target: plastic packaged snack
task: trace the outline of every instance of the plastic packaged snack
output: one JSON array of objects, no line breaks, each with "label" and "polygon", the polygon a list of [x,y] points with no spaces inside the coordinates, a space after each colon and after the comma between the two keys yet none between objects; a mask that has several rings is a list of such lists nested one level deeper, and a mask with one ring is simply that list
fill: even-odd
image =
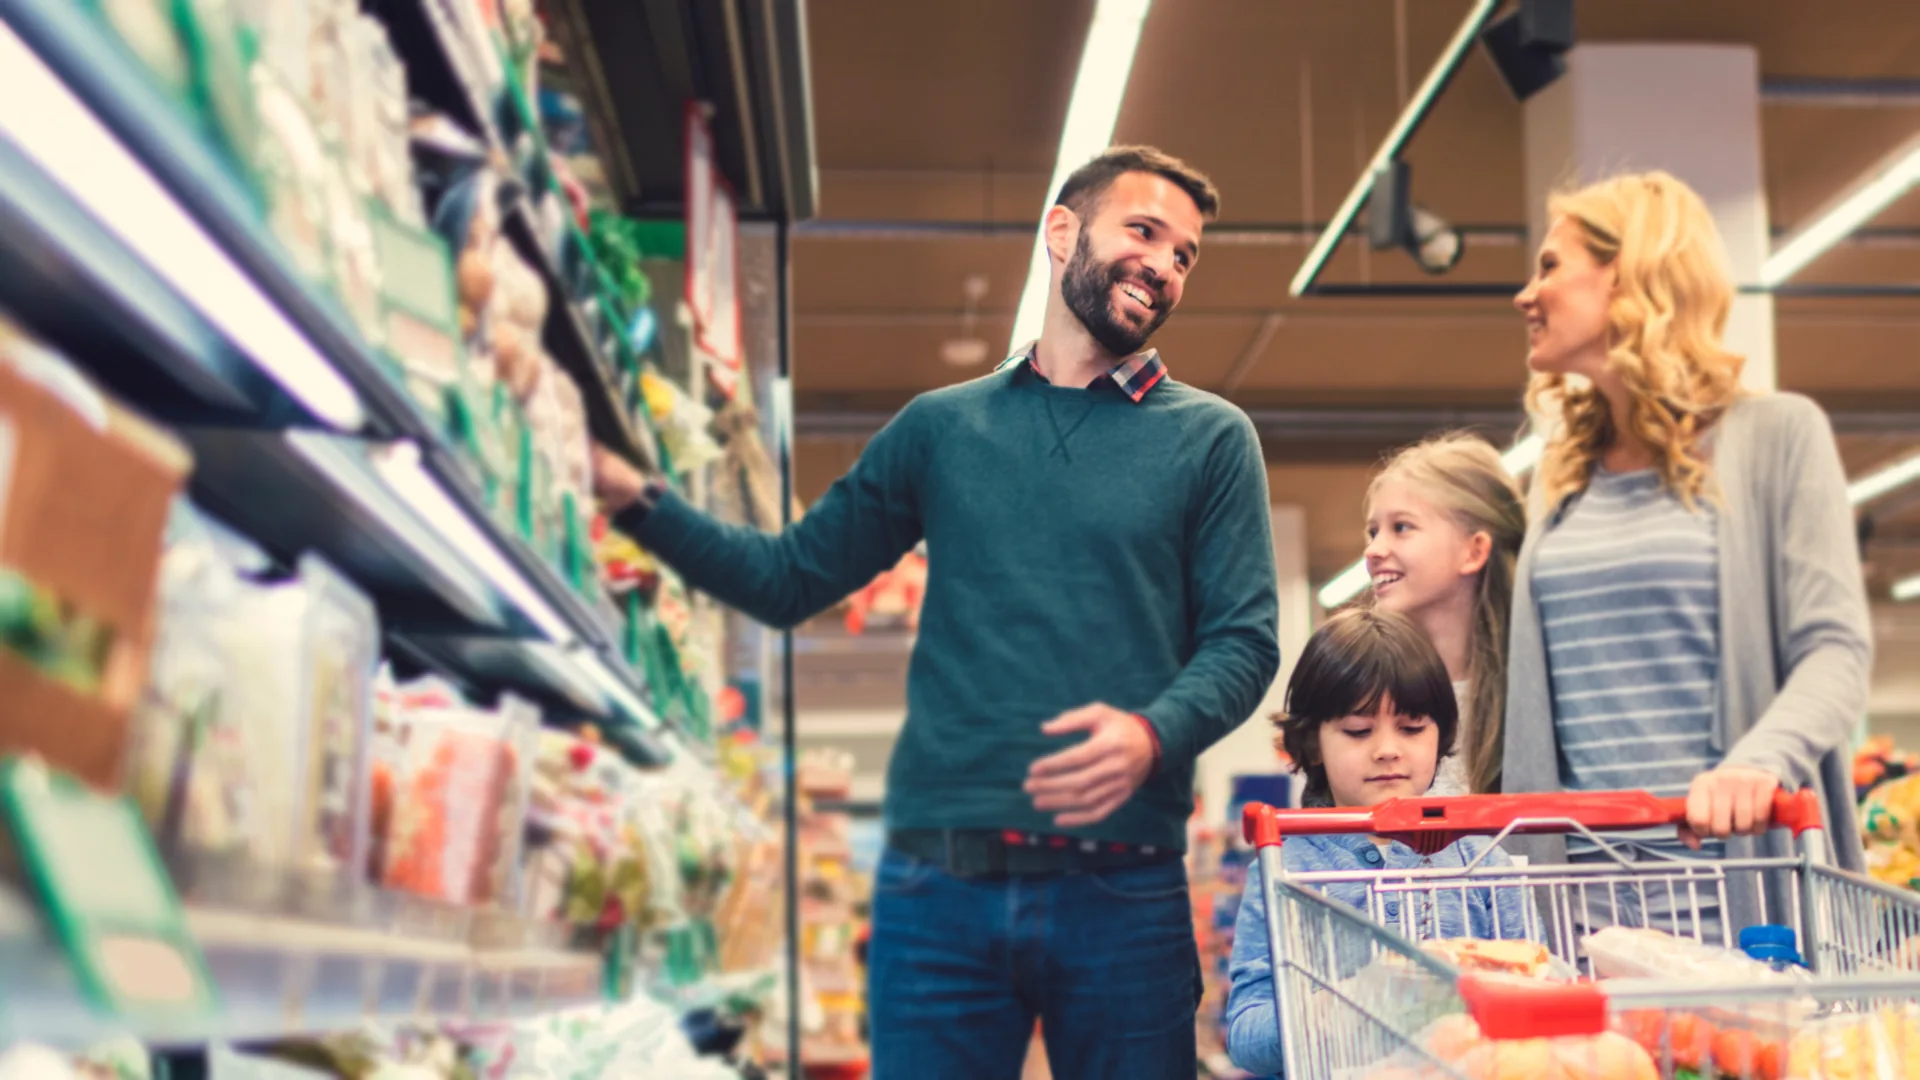
[{"label": "plastic packaged snack", "polygon": [[1425,951],[1450,963],[1463,971],[1490,972],[1534,978],[1546,978],[1562,974],[1546,946],[1535,942],[1519,940],[1487,940],[1472,938],[1453,938],[1422,941],[1421,946]]},{"label": "plastic packaged snack", "polygon": [[390,809],[386,809],[383,884],[452,904],[515,907],[521,883],[520,857],[530,789],[530,774],[540,716],[536,707],[508,695],[493,711],[456,702],[423,702],[404,704],[404,753],[393,781]]},{"label": "plastic packaged snack", "polygon": [[367,770],[372,718],[372,677],[379,658],[379,625],[371,600],[319,558],[310,555],[301,559],[300,578],[309,598],[303,652],[309,703],[305,743],[300,749],[302,783],[296,831],[296,864],[304,871],[337,881],[352,877],[343,872],[365,860],[368,827]]},{"label": "plastic packaged snack", "polygon": [[1794,1080],[1920,1080],[1920,1006],[1910,1003],[1883,1007],[1869,1014],[1837,1015],[1821,1019],[1794,1033],[1787,1046],[1784,1079]]},{"label": "plastic packaged snack", "polygon": [[[1417,1041],[1423,1048],[1471,1080],[1657,1080],[1659,1074],[1651,1055],[1642,1047],[1620,1033],[1609,1031],[1591,1036],[1497,1040],[1487,1039],[1472,1018],[1456,1013],[1436,1021],[1421,1031]],[[1408,1054],[1366,1071],[1368,1077],[1408,1078],[1442,1075]]]}]

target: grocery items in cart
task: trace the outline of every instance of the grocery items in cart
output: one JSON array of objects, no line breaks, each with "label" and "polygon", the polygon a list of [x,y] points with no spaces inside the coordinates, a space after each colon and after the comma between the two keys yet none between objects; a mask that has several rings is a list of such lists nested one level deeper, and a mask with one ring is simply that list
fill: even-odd
[{"label": "grocery items in cart", "polygon": [[[1312,889],[1318,874],[1286,874],[1279,847],[1289,835],[1360,832],[1431,846],[1468,834],[1495,836],[1555,831],[1629,832],[1684,820],[1685,800],[1661,800],[1639,792],[1394,800],[1365,811],[1248,809],[1246,828],[1268,878],[1268,926],[1287,1075],[1434,1077],[1556,1076],[1570,1078],[1724,1076],[1792,1078],[1920,1076],[1920,1028],[1913,1027],[1920,976],[1908,953],[1920,920],[1920,898],[1829,866],[1816,797],[1807,791],[1776,797],[1772,821],[1799,838],[1795,857],[1711,861],[1705,889],[1694,868],[1624,858],[1576,865],[1451,868],[1369,872],[1366,911],[1327,901]],[[1522,949],[1495,943],[1444,942],[1424,949],[1377,920],[1376,898],[1455,890],[1473,887],[1522,887],[1535,895],[1546,947],[1579,970],[1544,968]],[[1741,948],[1701,938],[1705,922],[1683,917],[1671,928],[1584,918],[1580,905],[1592,887],[1669,890],[1674,897],[1723,899],[1731,883],[1742,876],[1767,879],[1755,893],[1791,898],[1741,934]],[[1357,946],[1373,959],[1355,972],[1349,958]]]}]

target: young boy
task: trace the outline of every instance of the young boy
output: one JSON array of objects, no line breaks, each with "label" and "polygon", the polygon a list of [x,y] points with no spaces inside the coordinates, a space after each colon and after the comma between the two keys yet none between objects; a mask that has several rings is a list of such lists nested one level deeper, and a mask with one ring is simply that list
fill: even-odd
[{"label": "young boy", "polygon": [[[1303,805],[1365,808],[1396,798],[1426,795],[1440,760],[1452,751],[1459,716],[1445,666],[1423,631],[1402,614],[1352,608],[1333,617],[1310,638],[1289,681],[1278,741],[1304,776]],[[1257,863],[1250,867],[1236,926],[1227,1009],[1229,1055],[1238,1067],[1259,1075],[1280,1074],[1283,1062],[1266,922],[1267,892]],[[1403,937],[1526,939],[1530,929],[1525,890],[1518,888],[1441,889],[1430,899],[1424,892],[1385,893],[1381,907],[1387,924]],[[1468,837],[1427,858],[1401,843],[1366,835],[1290,836],[1280,849],[1288,874],[1331,871],[1363,872],[1465,866],[1484,853],[1480,866],[1509,865],[1508,857],[1482,837]],[[1366,880],[1316,884],[1324,896],[1366,911],[1369,902]]]}]

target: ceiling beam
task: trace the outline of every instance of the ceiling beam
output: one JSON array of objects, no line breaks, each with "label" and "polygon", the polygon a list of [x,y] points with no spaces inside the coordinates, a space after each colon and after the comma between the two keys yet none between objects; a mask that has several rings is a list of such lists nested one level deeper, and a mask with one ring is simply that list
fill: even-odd
[{"label": "ceiling beam", "polygon": [[[1295,408],[1255,407],[1245,409],[1267,445],[1322,444],[1391,444],[1412,442],[1442,429],[1473,428],[1508,437],[1519,430],[1525,415],[1519,407],[1431,407],[1377,408],[1333,405]],[[885,409],[800,409],[795,413],[795,433],[797,440],[868,438],[895,414]],[[1920,410],[1905,411],[1841,409],[1828,412],[1836,434],[1911,436],[1920,439]]]},{"label": "ceiling beam", "polygon": [[[796,239],[908,242],[931,242],[964,240],[1031,241],[1034,225],[1025,221],[948,220],[936,219],[817,219],[795,223],[791,233]],[[1208,245],[1297,247],[1309,245],[1327,226],[1326,222],[1250,221],[1208,225],[1202,240]],[[1527,243],[1527,226],[1493,222],[1454,225],[1472,247],[1521,247]],[[1856,230],[1841,242],[1845,245],[1897,249],[1920,247],[1920,228],[1897,226]],[[1784,226],[1771,229],[1776,240],[1789,234]],[[1358,236],[1364,230],[1350,229],[1349,233]]]}]

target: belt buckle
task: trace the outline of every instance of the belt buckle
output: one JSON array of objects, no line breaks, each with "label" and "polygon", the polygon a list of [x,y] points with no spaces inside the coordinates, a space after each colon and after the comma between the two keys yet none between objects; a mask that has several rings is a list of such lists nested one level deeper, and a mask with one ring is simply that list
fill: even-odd
[{"label": "belt buckle", "polygon": [[[997,836],[960,829],[942,829],[941,833],[947,873],[965,879],[1005,877],[1008,869],[1008,850],[1004,841]],[[981,856],[976,859],[971,857],[976,851]]]}]

